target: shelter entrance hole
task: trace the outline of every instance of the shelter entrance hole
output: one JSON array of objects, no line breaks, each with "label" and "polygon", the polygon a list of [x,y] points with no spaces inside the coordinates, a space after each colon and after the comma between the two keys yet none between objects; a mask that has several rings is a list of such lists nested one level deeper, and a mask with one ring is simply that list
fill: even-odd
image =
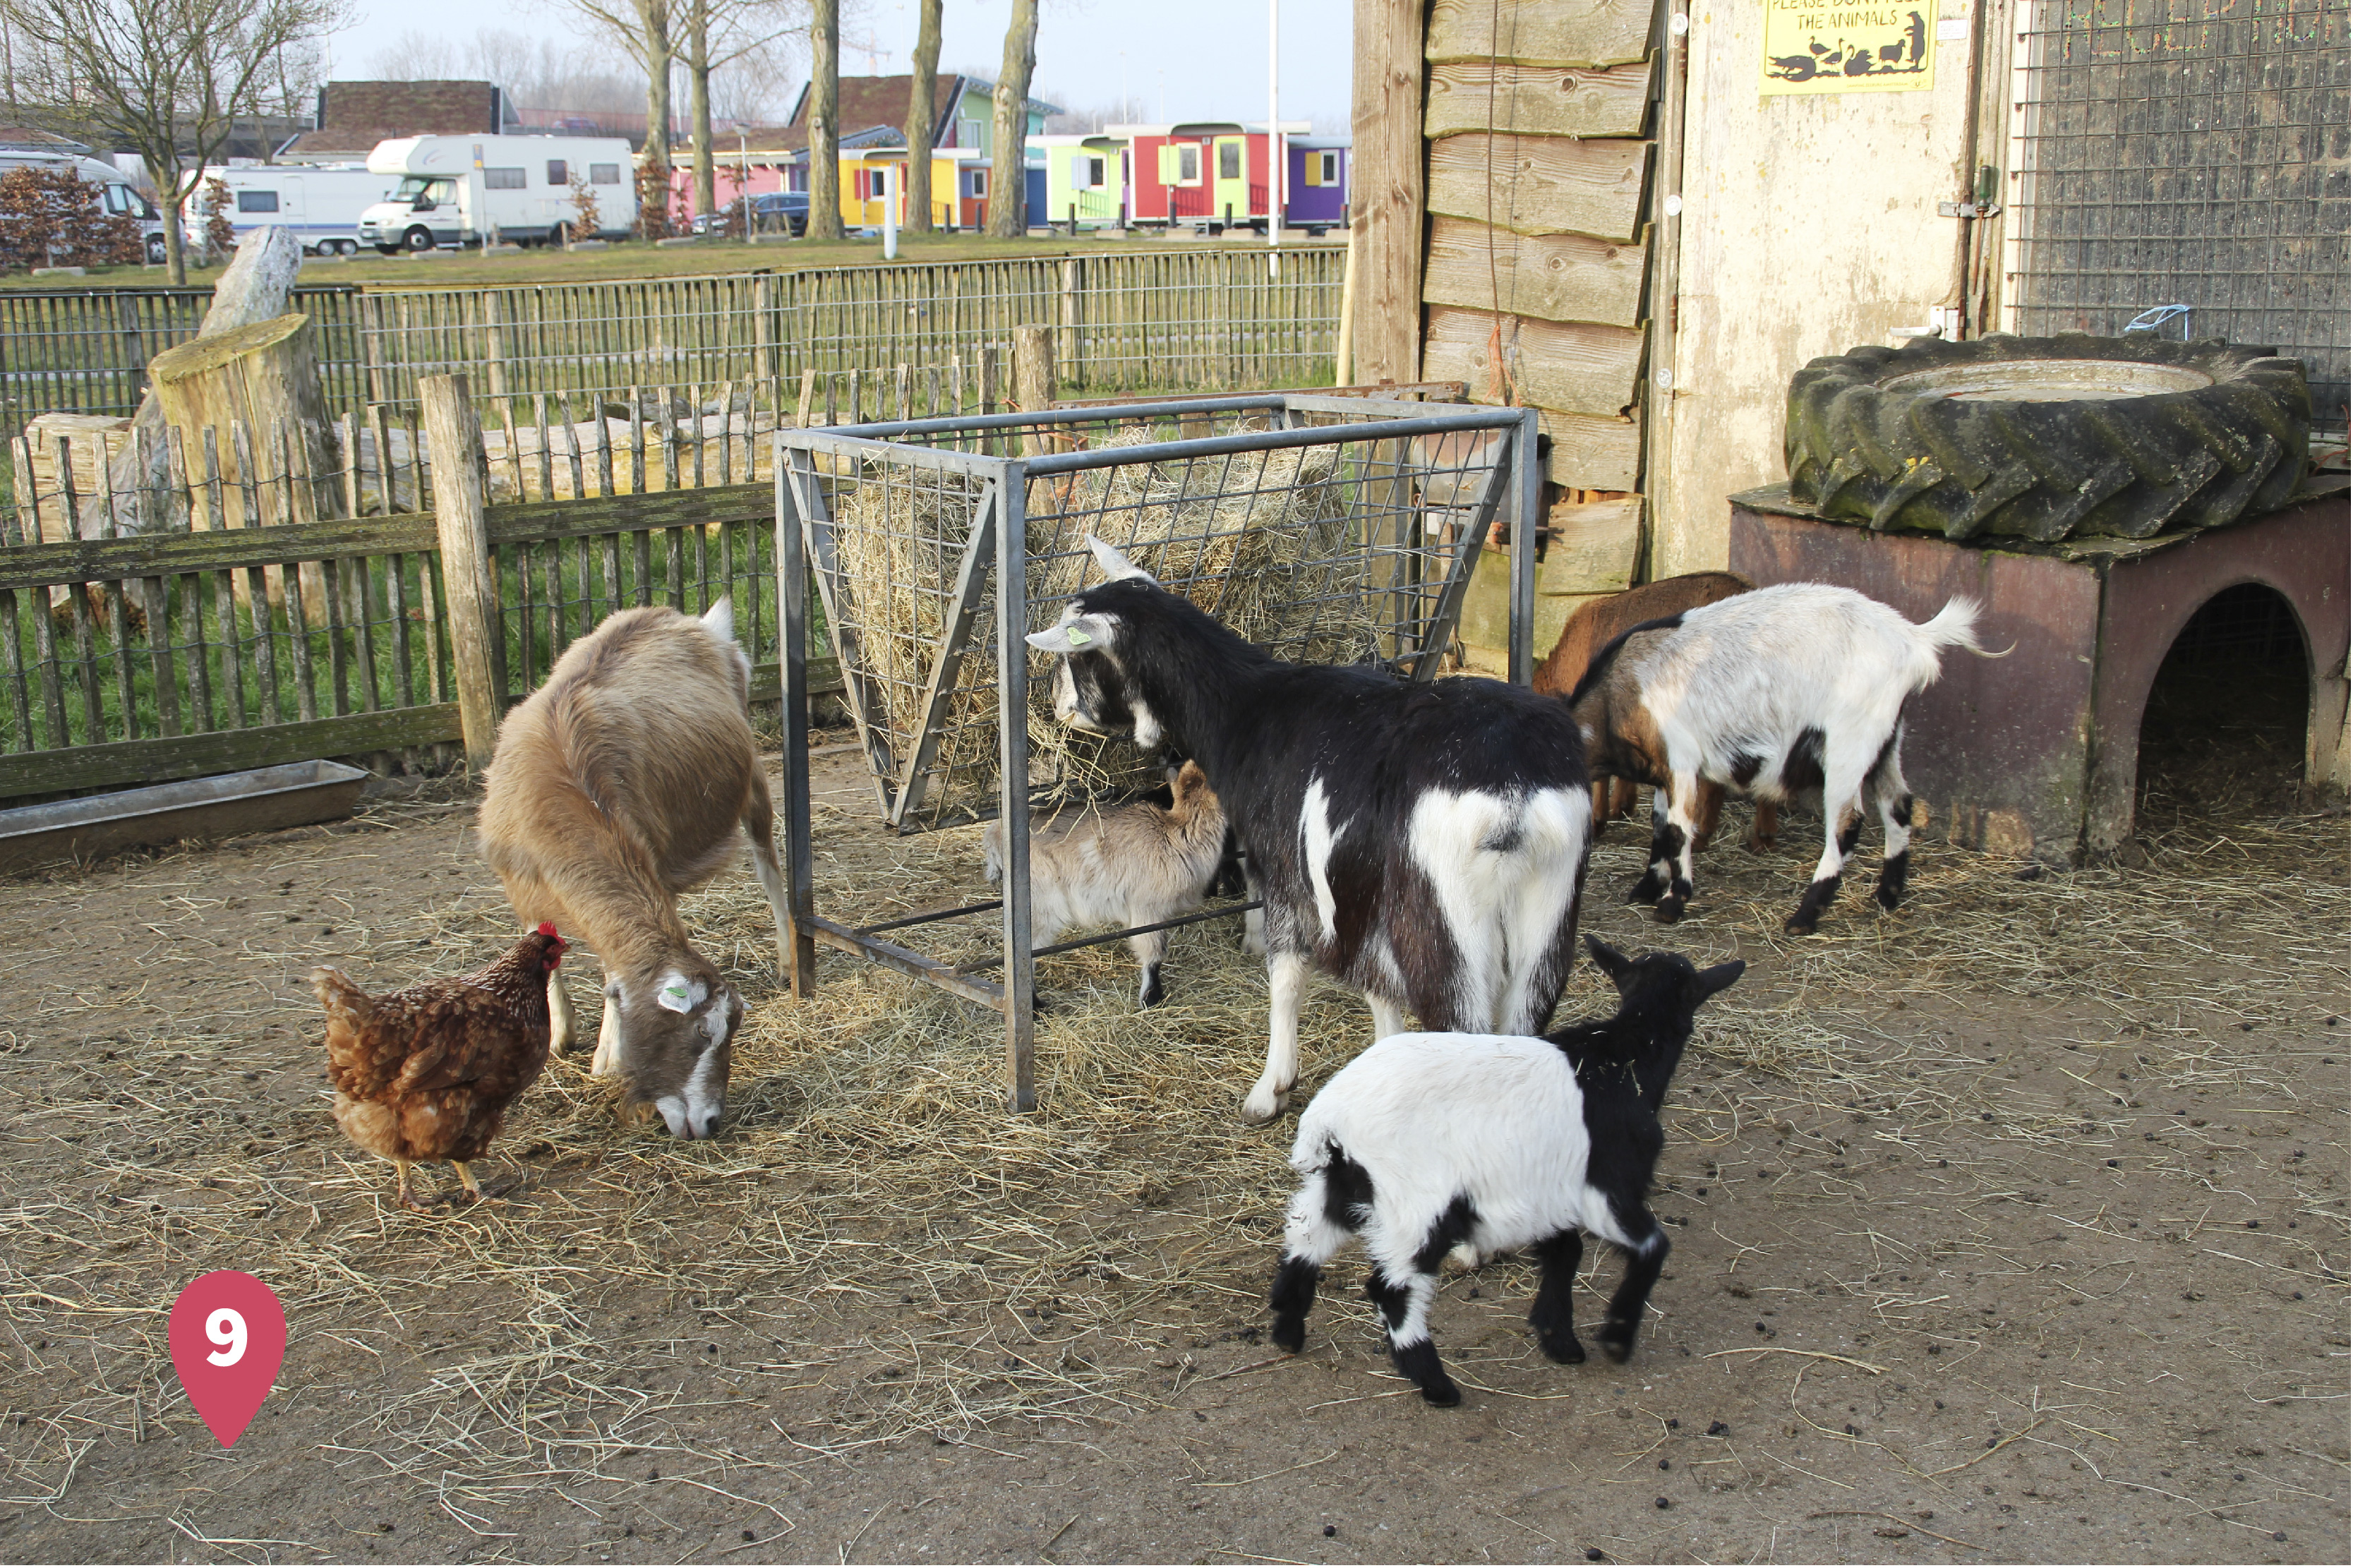
[{"label": "shelter entrance hole", "polygon": [[2310,700],[2308,658],[2303,629],[2284,596],[2268,586],[2247,582],[2221,591],[2197,611],[2180,631],[2154,679],[2140,724],[2137,808],[2141,833],[2152,838],[2194,821],[2236,818],[2292,806],[2303,784]]}]

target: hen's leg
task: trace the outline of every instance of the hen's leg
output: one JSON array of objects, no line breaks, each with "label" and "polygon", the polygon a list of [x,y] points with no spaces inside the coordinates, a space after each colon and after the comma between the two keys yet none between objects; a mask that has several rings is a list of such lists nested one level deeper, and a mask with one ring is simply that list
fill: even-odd
[{"label": "hen's leg", "polygon": [[483,1195],[466,1162],[452,1161],[450,1163],[470,1199],[480,1200]]},{"label": "hen's leg", "polygon": [[426,1206],[416,1200],[411,1192],[411,1162],[396,1158],[394,1162],[398,1175],[397,1200],[401,1206],[420,1212],[426,1212]]}]

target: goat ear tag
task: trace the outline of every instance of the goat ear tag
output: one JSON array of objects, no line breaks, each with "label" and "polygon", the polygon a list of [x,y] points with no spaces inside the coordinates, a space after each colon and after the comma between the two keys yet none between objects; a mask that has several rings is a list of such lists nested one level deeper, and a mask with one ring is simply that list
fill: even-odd
[{"label": "goat ear tag", "polygon": [[664,1009],[681,1014],[690,1012],[693,1005],[687,985],[682,983],[674,983],[661,987],[657,995],[658,1005]]},{"label": "goat ear tag", "polygon": [[1091,643],[1092,638],[1085,630],[1073,625],[1065,630],[1065,637],[1068,644],[1073,647],[1082,647]]}]

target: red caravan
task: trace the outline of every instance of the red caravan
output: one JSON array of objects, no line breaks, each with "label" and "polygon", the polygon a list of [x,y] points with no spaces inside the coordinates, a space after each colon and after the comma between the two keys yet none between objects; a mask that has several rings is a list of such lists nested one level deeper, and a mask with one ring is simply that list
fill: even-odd
[{"label": "red caravan", "polygon": [[[1130,139],[1131,222],[1145,225],[1187,226],[1203,230],[1240,225],[1263,232],[1271,212],[1269,128],[1266,122],[1206,121],[1157,125],[1109,126],[1105,134]],[[1286,137],[1310,133],[1309,121],[1282,121],[1277,128]]]}]

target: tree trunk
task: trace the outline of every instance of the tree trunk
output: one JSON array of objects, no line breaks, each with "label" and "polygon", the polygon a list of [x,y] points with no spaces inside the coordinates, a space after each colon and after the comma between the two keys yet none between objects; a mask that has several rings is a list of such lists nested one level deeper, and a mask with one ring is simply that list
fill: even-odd
[{"label": "tree trunk", "polygon": [[919,0],[919,32],[913,57],[909,116],[904,129],[909,153],[904,227],[911,235],[933,232],[932,161],[929,153],[936,142],[937,93],[936,78],[941,45],[942,16],[944,0]]},{"label": "tree trunk", "polygon": [[709,0],[693,0],[690,13],[689,63],[695,210],[699,214],[714,214],[718,209],[715,193],[715,174],[710,90],[712,69],[709,42]]},{"label": "tree trunk", "polygon": [[993,102],[994,160],[988,209],[988,233],[994,237],[1018,238],[1026,233],[1026,142],[1029,100],[1039,21],[1038,0],[1013,0],[1001,70]]},{"label": "tree trunk", "polygon": [[[645,175],[639,182],[639,229],[649,238],[667,235],[671,199],[671,163],[669,140],[671,119],[670,98],[670,71],[673,59],[667,9],[660,0],[638,0],[638,8],[642,26],[642,50],[648,75]],[[659,211],[651,215],[645,211],[649,195],[659,202]]]},{"label": "tree trunk", "polygon": [[845,232],[840,215],[839,153],[839,0],[813,0],[810,30],[812,69],[807,121],[809,155],[807,237],[821,239],[840,239]]},{"label": "tree trunk", "polygon": [[164,234],[165,264],[168,286],[186,287],[186,258],[182,220],[184,202],[177,191],[178,181],[174,180],[171,188],[174,194],[167,195],[161,190],[158,194],[165,220]]}]

